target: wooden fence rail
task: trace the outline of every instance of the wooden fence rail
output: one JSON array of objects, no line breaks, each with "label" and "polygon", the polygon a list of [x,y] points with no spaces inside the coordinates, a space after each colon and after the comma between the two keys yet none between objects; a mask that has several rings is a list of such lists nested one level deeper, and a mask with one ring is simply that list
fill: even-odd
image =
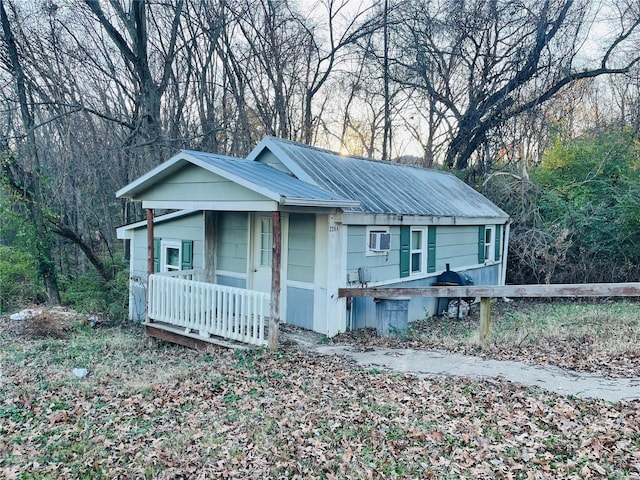
[{"label": "wooden fence rail", "polygon": [[487,343],[490,331],[490,306],[491,298],[512,297],[544,298],[551,297],[640,297],[640,282],[632,283],[561,284],[541,285],[506,285],[500,286],[478,285],[456,286],[404,287],[341,288],[338,293],[338,297],[369,297],[391,299],[395,298],[428,297],[448,297],[453,298],[480,297],[480,341],[483,346]]}]

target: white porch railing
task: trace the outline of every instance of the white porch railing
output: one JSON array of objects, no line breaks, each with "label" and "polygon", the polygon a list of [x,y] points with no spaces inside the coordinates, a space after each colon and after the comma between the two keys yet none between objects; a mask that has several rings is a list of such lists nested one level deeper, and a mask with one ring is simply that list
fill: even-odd
[{"label": "white porch railing", "polygon": [[266,293],[208,283],[196,280],[203,277],[204,272],[196,270],[149,275],[148,288],[148,316],[151,321],[164,322],[184,328],[187,333],[197,332],[201,336],[207,338],[212,335],[260,346],[266,345],[265,328],[269,312],[269,295]]}]

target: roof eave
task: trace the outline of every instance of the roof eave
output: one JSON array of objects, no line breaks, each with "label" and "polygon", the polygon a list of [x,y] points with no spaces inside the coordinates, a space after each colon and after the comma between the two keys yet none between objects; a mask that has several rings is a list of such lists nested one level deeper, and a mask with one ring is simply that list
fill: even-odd
[{"label": "roof eave", "polygon": [[360,206],[360,202],[343,199],[315,199],[295,197],[286,197],[282,196],[280,203],[282,205],[293,206],[316,207],[345,208],[352,208]]}]

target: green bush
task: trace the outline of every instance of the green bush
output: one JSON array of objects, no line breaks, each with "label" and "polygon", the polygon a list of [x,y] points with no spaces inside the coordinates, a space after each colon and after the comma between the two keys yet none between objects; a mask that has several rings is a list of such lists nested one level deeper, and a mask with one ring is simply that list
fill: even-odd
[{"label": "green bush", "polygon": [[39,283],[35,259],[32,255],[17,248],[0,245],[0,313],[5,313],[12,309],[19,308],[29,304],[42,302],[45,297],[44,287]]},{"label": "green bush", "polygon": [[88,314],[92,313],[101,315],[107,320],[114,322],[121,322],[126,320],[128,312],[128,288],[129,272],[124,260],[118,259],[109,267],[115,269],[116,273],[114,280],[106,282],[92,269],[90,273],[82,276],[68,277],[63,278],[61,282],[61,295],[63,304],[79,312]]}]

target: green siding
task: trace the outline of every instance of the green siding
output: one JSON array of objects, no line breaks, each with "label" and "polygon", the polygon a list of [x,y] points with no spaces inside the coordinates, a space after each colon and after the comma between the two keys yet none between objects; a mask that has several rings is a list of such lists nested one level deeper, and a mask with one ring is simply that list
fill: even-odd
[{"label": "green siding", "polygon": [[265,200],[265,197],[220,176],[207,171],[193,164],[184,168],[140,194],[139,197],[151,201],[155,200],[162,201],[170,200],[183,201],[254,201]]},{"label": "green siding", "polygon": [[411,226],[400,226],[400,268],[399,272],[400,278],[408,277],[410,274],[410,248]]},{"label": "green siding", "polygon": [[484,252],[485,230],[485,226],[479,226],[478,229],[478,263],[483,263],[485,259],[484,258]]},{"label": "green siding", "polygon": [[287,279],[289,280],[313,283],[314,279],[315,249],[315,238],[316,222],[315,215],[305,214],[289,214],[288,252]]},{"label": "green siding", "polygon": [[436,231],[437,245],[436,272],[444,271],[448,262],[453,270],[477,264],[478,234],[478,226],[453,225],[451,226],[438,226]]},{"label": "green siding", "polygon": [[356,272],[359,267],[366,267],[370,269],[372,281],[381,281],[394,279],[398,279],[399,269],[399,247],[400,227],[390,227],[389,231],[391,235],[390,250],[387,255],[377,255],[367,256],[365,252],[367,243],[366,232],[366,227],[357,225],[348,225],[347,234],[347,271]]},{"label": "green siding", "polygon": [[246,273],[247,268],[248,236],[248,214],[241,212],[238,213],[232,212],[219,213],[218,227],[217,250],[217,269],[220,270],[238,273]]},{"label": "green siding", "polygon": [[427,272],[432,273],[436,271],[436,227],[433,226],[428,227],[427,250]]}]

